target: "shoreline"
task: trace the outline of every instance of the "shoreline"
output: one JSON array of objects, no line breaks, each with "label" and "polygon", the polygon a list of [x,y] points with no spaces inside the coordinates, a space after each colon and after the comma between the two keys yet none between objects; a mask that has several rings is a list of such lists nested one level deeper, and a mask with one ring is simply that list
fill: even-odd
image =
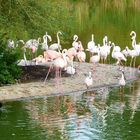
[{"label": "shoreline", "polygon": [[[0,101],[8,101],[19,100],[36,98],[40,98],[46,96],[47,96],[68,95],[72,93],[75,94],[78,92],[95,91],[101,88],[102,87],[111,87],[118,86],[118,80],[116,77],[120,76],[120,71],[118,70],[118,66],[111,65],[105,64],[100,64],[96,67],[96,71],[93,71],[93,64],[89,63],[81,63],[80,65],[80,69],[79,73],[72,76],[66,76],[64,72],[63,73],[62,78],[58,80],[59,86],[57,83],[56,85],[56,80],[52,77],[50,76],[44,85],[44,78],[46,75],[47,71],[48,67],[46,67],[46,71],[44,69],[44,68],[37,73],[39,74],[43,71],[45,71],[46,73],[42,75],[44,76],[39,78],[38,76],[37,80],[33,82],[29,82],[5,86],[0,87]],[[137,69],[129,67],[125,67],[124,69],[126,80],[127,83],[138,79],[139,73]],[[84,83],[85,75],[85,73],[89,73],[87,72],[92,71],[93,79],[93,86],[88,89],[86,87]],[[74,65],[79,65],[79,63],[75,61]],[[35,68],[35,73],[37,69]],[[32,75],[31,78],[33,78]],[[30,79],[26,78],[28,79],[27,81]],[[39,67],[41,66],[36,66]]]}]

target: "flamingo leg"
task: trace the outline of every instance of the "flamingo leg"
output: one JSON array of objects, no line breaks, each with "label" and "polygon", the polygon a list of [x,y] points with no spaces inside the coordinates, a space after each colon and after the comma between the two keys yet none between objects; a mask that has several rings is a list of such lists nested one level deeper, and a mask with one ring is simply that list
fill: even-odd
[{"label": "flamingo leg", "polygon": [[24,46],[24,51],[23,58],[24,56],[25,65],[27,65],[27,61],[26,54],[26,48]]},{"label": "flamingo leg", "polygon": [[96,66],[94,62],[93,64],[93,72],[97,71],[96,70]]},{"label": "flamingo leg", "polygon": [[132,66],[133,58],[134,57],[131,58],[130,67]]},{"label": "flamingo leg", "polygon": [[62,69],[60,67],[60,74],[59,72],[60,80],[60,93],[64,94],[62,93],[64,93],[63,87],[62,84],[63,86],[62,81]]},{"label": "flamingo leg", "polygon": [[134,59],[134,63],[133,67],[135,67],[136,61],[136,56]]},{"label": "flamingo leg", "polygon": [[56,88],[58,88],[58,83],[59,85],[58,80],[59,73],[58,69],[59,71],[58,67],[55,67],[55,79],[56,83],[55,81],[56,86],[55,84]]},{"label": "flamingo leg", "polygon": [[120,59],[120,63],[123,67],[124,66],[122,62],[121,61]]},{"label": "flamingo leg", "polygon": [[125,61],[125,66],[127,66],[127,61]]},{"label": "flamingo leg", "polygon": [[45,78],[44,83],[45,84],[49,74],[52,67],[52,66],[51,64]]}]

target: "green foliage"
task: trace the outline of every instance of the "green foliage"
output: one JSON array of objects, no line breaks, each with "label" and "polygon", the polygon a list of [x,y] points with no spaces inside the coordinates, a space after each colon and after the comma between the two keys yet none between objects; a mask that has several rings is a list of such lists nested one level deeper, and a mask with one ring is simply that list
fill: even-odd
[{"label": "green foliage", "polygon": [[38,0],[40,1],[30,0],[26,1],[22,0],[1,0],[0,3],[1,7],[0,8],[0,28],[5,30],[8,34],[10,38],[15,39],[20,39],[27,40],[30,38],[38,38],[38,37],[43,35],[47,31],[48,33],[56,36],[56,33],[58,30],[65,31],[65,33],[63,36],[63,43],[67,39],[68,35],[71,35],[71,31],[74,30],[74,26],[71,25],[76,23],[73,15],[72,14],[72,8],[68,3],[67,5],[68,0],[62,0],[59,4],[57,0],[51,1],[53,0]]},{"label": "green foliage", "polygon": [[17,81],[15,80],[19,78],[21,74],[21,70],[20,69],[17,65],[16,63],[19,58],[19,55],[15,49],[13,49],[7,48],[6,38],[7,37],[0,34],[0,85],[7,84],[15,83]]}]

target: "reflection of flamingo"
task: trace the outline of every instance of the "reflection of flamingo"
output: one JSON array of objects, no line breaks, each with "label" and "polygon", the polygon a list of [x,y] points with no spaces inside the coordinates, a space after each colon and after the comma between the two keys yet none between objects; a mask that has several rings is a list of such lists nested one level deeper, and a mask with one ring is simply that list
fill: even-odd
[{"label": "reflection of flamingo", "polygon": [[[136,85],[131,85],[133,86],[132,89],[133,87],[132,91],[129,92],[133,94],[130,95],[132,95],[130,99],[130,104],[129,104],[132,110],[132,115],[131,113],[130,121],[133,120],[134,116],[135,118],[135,112],[136,114],[138,107],[139,109],[140,102],[139,98],[140,100],[140,90],[139,86],[136,90],[134,86]],[[139,85],[139,82],[138,83]],[[134,84],[135,84],[135,83],[134,82]]]},{"label": "reflection of flamingo", "polygon": [[59,30],[57,33],[57,43],[55,43],[51,45],[50,45],[49,49],[52,50],[58,50],[60,53],[60,50],[62,50],[60,43],[59,33],[61,36],[62,34]]}]

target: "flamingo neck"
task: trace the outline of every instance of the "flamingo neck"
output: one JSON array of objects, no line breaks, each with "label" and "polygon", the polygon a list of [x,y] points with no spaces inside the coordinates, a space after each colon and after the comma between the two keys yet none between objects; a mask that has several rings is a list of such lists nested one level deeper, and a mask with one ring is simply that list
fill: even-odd
[{"label": "flamingo neck", "polygon": [[57,40],[59,46],[60,44],[60,42],[59,33],[57,33]]},{"label": "flamingo neck", "polygon": [[37,41],[39,43],[41,39],[40,36]]},{"label": "flamingo neck", "polygon": [[48,40],[46,35],[44,36],[43,37],[43,42],[47,44],[45,45],[48,45]]},{"label": "flamingo neck", "polygon": [[64,62],[65,66],[67,66],[67,63],[66,56],[67,55],[63,54],[62,55]]},{"label": "flamingo neck", "polygon": [[133,38],[132,43],[132,47],[134,48],[136,44],[136,40],[137,39]]},{"label": "flamingo neck", "polygon": [[106,46],[107,44],[107,38],[104,38],[103,41],[103,46]]},{"label": "flamingo neck", "polygon": [[78,38],[78,36],[76,36],[74,40],[74,42],[77,42]]}]

